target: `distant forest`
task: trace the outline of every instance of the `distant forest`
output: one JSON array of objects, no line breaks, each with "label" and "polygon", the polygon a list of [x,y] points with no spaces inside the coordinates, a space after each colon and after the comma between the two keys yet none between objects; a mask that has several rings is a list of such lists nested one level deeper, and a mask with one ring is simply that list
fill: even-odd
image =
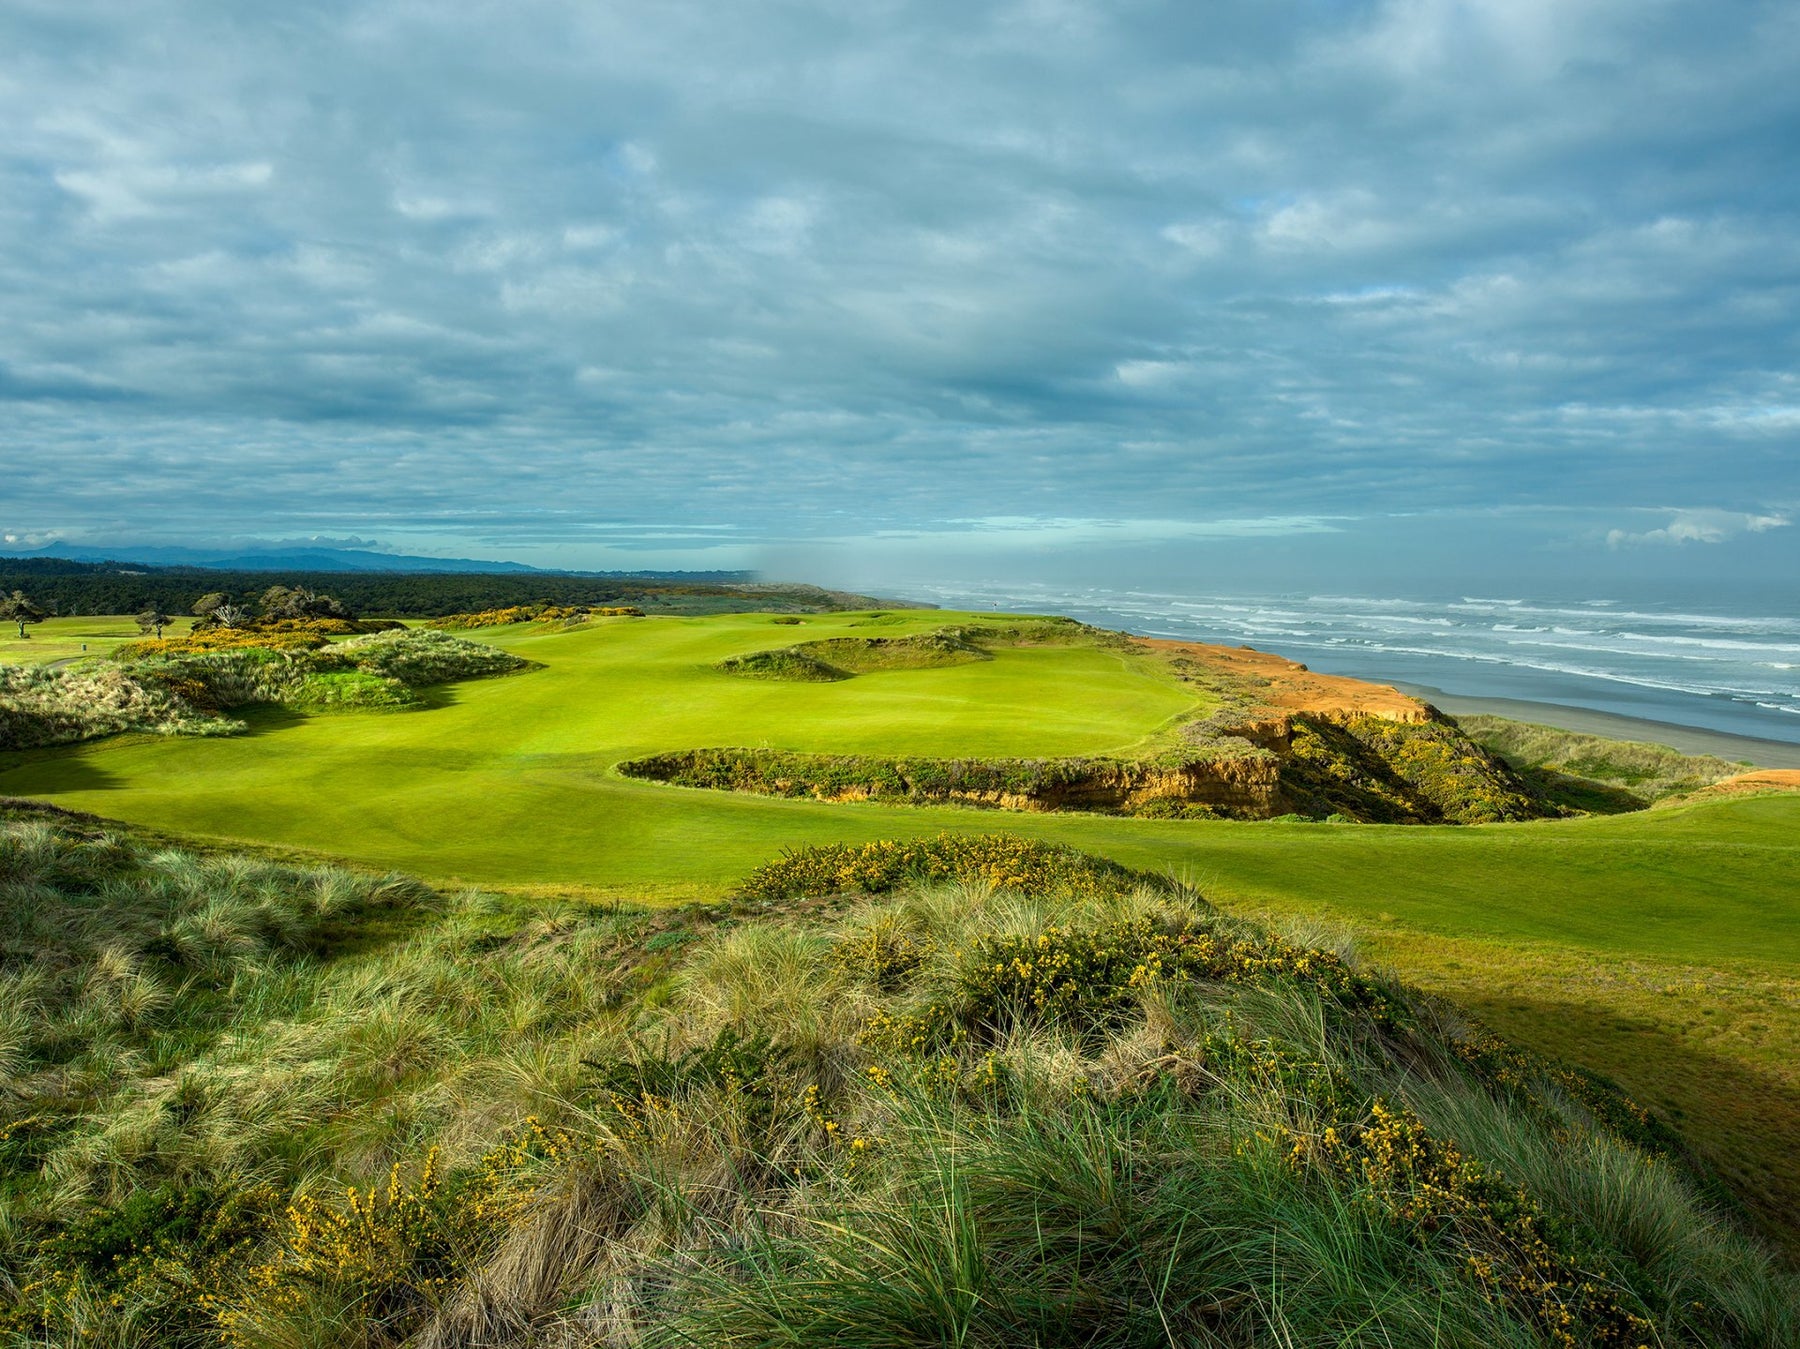
[{"label": "distant forest", "polygon": [[333,572],[313,571],[218,570],[194,567],[153,567],[122,563],[88,563],[46,558],[0,558],[0,596],[18,589],[47,610],[59,615],[132,614],[154,607],[170,614],[188,614],[194,601],[209,593],[222,593],[240,604],[251,605],[274,584],[298,587],[335,596],[356,615],[425,618],[540,602],[569,606],[634,605],[651,612],[705,613],[748,610],[799,611],[911,606],[806,585],[707,580],[638,574]]}]

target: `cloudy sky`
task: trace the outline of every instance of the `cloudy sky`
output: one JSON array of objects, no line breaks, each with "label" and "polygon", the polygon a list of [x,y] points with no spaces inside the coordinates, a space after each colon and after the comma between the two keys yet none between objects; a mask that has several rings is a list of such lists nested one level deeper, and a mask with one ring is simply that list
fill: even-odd
[{"label": "cloudy sky", "polygon": [[14,550],[45,544],[354,537],[385,548],[581,567],[764,565],[840,579],[913,569],[1158,565],[1266,557],[1336,573],[1480,552],[1490,566],[1748,574],[1800,556],[1800,7],[1787,0],[1353,0],[916,2],[896,0],[464,0],[248,5],[217,0],[7,0],[0,26],[0,534]]}]

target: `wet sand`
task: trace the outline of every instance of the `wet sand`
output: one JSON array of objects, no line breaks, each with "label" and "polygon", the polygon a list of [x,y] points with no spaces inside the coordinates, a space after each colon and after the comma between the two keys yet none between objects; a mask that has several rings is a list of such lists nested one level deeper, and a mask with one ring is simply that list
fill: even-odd
[{"label": "wet sand", "polygon": [[1800,744],[1746,737],[1579,708],[1511,699],[1461,697],[1427,686],[1395,682],[1395,687],[1424,699],[1451,716],[1490,715],[1613,739],[1648,742],[1668,746],[1687,754],[1705,754],[1766,768],[1800,768]]}]

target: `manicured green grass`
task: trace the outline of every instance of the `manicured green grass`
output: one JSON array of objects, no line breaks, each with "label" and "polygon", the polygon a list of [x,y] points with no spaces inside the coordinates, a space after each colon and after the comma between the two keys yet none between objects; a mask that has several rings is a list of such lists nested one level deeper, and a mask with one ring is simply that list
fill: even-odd
[{"label": "manicured green grass", "polygon": [[[196,741],[114,740],[67,753],[0,760],[0,789],[173,830],[287,844],[370,860],[406,858],[401,865],[430,876],[688,894],[717,888],[794,838],[791,818],[760,800],[695,795],[620,779],[610,770],[621,759],[701,744],[910,754],[1053,755],[1102,752],[1128,746],[1194,706],[1195,693],[1127,653],[1093,644],[997,648],[993,659],[945,669],[881,672],[826,685],[743,680],[711,668],[722,657],[824,636],[858,634],[857,615],[816,617],[797,629],[757,617],[599,620],[571,633],[494,631],[486,639],[545,666],[518,676],[446,687],[429,710],[404,714],[252,715],[253,734],[221,743],[212,754]],[[926,612],[873,628],[884,637],[941,626],[954,616]],[[829,812],[815,817],[814,832],[841,827]],[[919,820],[903,817],[886,828],[917,829]]]},{"label": "manicured green grass", "polygon": [[[125,642],[138,640],[143,635],[132,616],[54,617],[26,628],[27,637],[20,640],[16,625],[0,624],[0,663],[39,664],[68,658],[106,654]],[[164,629],[164,637],[185,635],[191,628],[193,619],[181,616]]]},{"label": "manicured green grass", "polygon": [[1322,902],[1348,918],[1456,935],[1547,941],[1646,957],[1800,964],[1800,915],[1791,878],[1800,872],[1800,796],[1731,799],[1631,816],[1481,828],[1154,821],[827,804],[691,791],[622,779],[610,770],[622,758],[706,744],[894,754],[1049,755],[1115,751],[1192,707],[1193,694],[1129,653],[1093,645],[997,648],[994,660],[943,669],[890,671],[830,684],[740,680],[710,668],[719,658],[807,638],[930,630],[957,616],[914,612],[862,628],[860,615],[813,616],[798,631],[757,616],[601,621],[571,633],[496,630],[484,638],[545,666],[520,675],[443,687],[425,712],[251,715],[251,735],[210,741],[126,737],[87,746],[0,757],[0,790],[169,830],[306,848],[445,880],[670,899],[713,895],[784,846],[967,829],[1000,829],[1065,840],[1137,866],[1183,873],[1228,902]]}]

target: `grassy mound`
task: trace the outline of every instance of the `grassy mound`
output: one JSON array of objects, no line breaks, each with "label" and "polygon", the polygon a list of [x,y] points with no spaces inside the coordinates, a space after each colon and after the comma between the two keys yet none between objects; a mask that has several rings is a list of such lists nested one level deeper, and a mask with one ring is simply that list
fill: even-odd
[{"label": "grassy mound", "polygon": [[779,901],[840,894],[886,894],[902,888],[952,883],[1023,892],[1093,895],[1115,893],[1138,885],[1147,889],[1168,888],[1164,881],[1069,847],[1006,835],[970,835],[945,832],[933,838],[882,840],[860,845],[823,845],[794,850],[750,873],[738,886],[737,895],[750,900]]},{"label": "grassy mound", "polygon": [[1302,716],[1293,719],[1291,743],[1283,765],[1283,790],[1298,811],[1321,816],[1337,813],[1364,822],[1477,824],[1541,818],[1558,810],[1500,758],[1477,745],[1455,722],[1402,723],[1367,715],[1338,720]]},{"label": "grassy mound", "polygon": [[943,632],[906,637],[884,638],[844,637],[803,644],[794,649],[821,663],[854,675],[896,670],[936,669],[991,659],[990,654],[970,641]]},{"label": "grassy mound", "polygon": [[724,659],[715,666],[720,672],[744,678],[811,683],[835,682],[851,678],[850,672],[832,666],[794,647],[745,654]]},{"label": "grassy mound", "polygon": [[1287,740],[1278,752],[1227,736],[1230,747],[1148,747],[1133,755],[1066,758],[943,758],[808,754],[764,748],[711,747],[640,757],[617,765],[623,775],[689,787],[833,801],[877,799],[915,805],[951,803],[1014,810],[1082,811],[1159,818],[1270,818],[1286,814],[1364,822],[1481,824],[1557,815],[1558,810],[1502,761],[1470,740],[1452,722],[1399,723],[1365,715],[1341,720],[1297,715],[1290,720]]},{"label": "grassy mound", "polygon": [[[959,1344],[1782,1345],[1793,1343],[1800,1289],[1705,1201],[1655,1122],[1607,1085],[1537,1060],[1347,958],[1222,916],[1191,894],[1063,849],[954,837],[787,857],[751,878],[738,911],[651,918],[614,909],[523,910],[392,879],[147,849],[78,819],[51,817],[0,824],[8,1084],[0,1105],[0,1317],[8,1342],[137,1345]],[[846,888],[887,896],[833,901]]]},{"label": "grassy mound", "polygon": [[397,709],[417,705],[416,688],[510,672],[527,664],[520,657],[440,632],[394,628],[330,643],[313,633],[238,634],[232,644],[192,646],[189,638],[135,644],[138,654],[122,656],[117,664],[81,664],[60,669],[0,666],[0,749],[19,749],[74,742],[128,730],[165,735],[218,735],[240,730],[243,724],[218,717],[219,711],[261,704],[278,704],[309,711],[338,708]]},{"label": "grassy mound", "polygon": [[128,730],[170,735],[216,735],[237,732],[243,725],[200,707],[160,681],[141,680],[123,668],[107,665],[87,665],[71,668],[0,665],[0,750],[29,749],[81,741]]},{"label": "grassy mound", "polygon": [[1708,755],[1687,755],[1666,746],[1648,743],[1620,741],[1491,716],[1467,716],[1458,720],[1468,735],[1503,759],[1546,798],[1571,809],[1609,814],[1640,809],[1666,798],[1687,794],[1744,771],[1744,765]]},{"label": "grassy mound", "polygon": [[[887,637],[842,636],[731,657],[719,662],[716,667],[723,672],[744,677],[809,682],[831,682],[863,674],[902,670],[940,669],[993,659],[988,646],[1070,641],[1093,632],[1077,623],[1043,623],[1028,625],[968,625],[903,636]],[[851,626],[877,625],[887,616],[878,616]]]},{"label": "grassy mound", "polygon": [[968,638],[946,631],[902,637],[883,638],[839,637],[727,658],[716,665],[722,672],[743,677],[808,682],[831,682],[863,674],[900,670],[938,669],[991,659],[990,654]]}]

